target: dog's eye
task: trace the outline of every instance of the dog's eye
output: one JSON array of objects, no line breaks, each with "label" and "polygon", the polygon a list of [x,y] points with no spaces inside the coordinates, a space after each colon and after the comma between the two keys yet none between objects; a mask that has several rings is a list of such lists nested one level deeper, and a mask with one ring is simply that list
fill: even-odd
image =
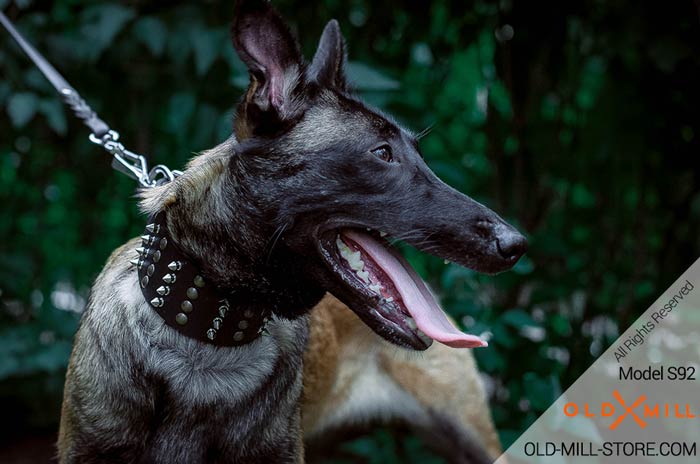
[{"label": "dog's eye", "polygon": [[372,154],[386,162],[394,162],[390,145],[383,145],[370,151]]}]

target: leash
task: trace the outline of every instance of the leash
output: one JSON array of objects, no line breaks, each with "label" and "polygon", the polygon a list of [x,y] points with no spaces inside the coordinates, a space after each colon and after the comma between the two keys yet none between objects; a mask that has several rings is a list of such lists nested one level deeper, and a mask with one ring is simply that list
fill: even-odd
[{"label": "leash", "polygon": [[[249,309],[237,309],[232,307],[229,300],[234,294],[227,294],[208,282],[201,274],[197,266],[192,263],[170,242],[164,215],[161,213],[150,219],[142,239],[141,246],[136,249],[138,257],[130,262],[137,267],[140,286],[144,297],[167,325],[187,337],[218,346],[226,347],[247,345],[266,332],[265,327],[271,315],[270,311],[256,312]],[[145,157],[128,150],[119,141],[119,134],[108,126],[90,107],[50,63],[24,39],[4,14],[0,10],[0,21],[21,48],[57,91],[65,103],[90,130],[89,140],[100,146],[113,156],[111,167],[138,181],[141,187],[148,188],[172,181],[182,173],[159,164],[149,171]]]},{"label": "leash", "polygon": [[8,18],[0,10],[0,22],[24,52],[52,85],[60,95],[63,101],[73,112],[90,130],[89,140],[98,145],[112,155],[112,168],[138,181],[141,187],[149,188],[172,181],[181,174],[181,171],[171,170],[163,165],[157,165],[149,170],[146,158],[127,149],[119,140],[120,134],[108,126],[92,109],[78,93],[63,77],[19,32]]}]

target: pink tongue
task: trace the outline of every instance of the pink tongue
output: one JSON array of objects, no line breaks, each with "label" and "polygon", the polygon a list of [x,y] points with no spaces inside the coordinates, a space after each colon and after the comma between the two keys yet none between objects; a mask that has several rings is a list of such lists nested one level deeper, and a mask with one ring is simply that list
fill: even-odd
[{"label": "pink tongue", "polygon": [[392,280],[410,314],[415,321],[419,329],[429,337],[448,346],[458,348],[467,348],[484,347],[488,344],[476,336],[463,333],[452,325],[423,281],[411,266],[397,253],[391,251],[369,235],[350,230],[346,230],[341,233],[350,239],[375,261]]}]

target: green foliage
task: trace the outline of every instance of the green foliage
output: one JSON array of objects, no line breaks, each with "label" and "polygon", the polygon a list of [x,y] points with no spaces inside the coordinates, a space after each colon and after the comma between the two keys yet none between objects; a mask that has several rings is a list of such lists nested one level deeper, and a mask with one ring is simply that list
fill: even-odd
[{"label": "green foliage", "polygon": [[[469,332],[490,335],[490,347],[474,351],[490,390],[494,419],[506,445],[522,432],[698,254],[700,199],[697,176],[700,115],[698,107],[699,57],[692,52],[698,33],[697,15],[690,4],[668,4],[662,12],[637,3],[553,2],[543,5],[509,1],[377,3],[365,0],[312,2],[275,1],[302,37],[302,47],[310,57],[326,19],[337,17],[349,42],[350,76],[365,99],[392,113],[415,131],[433,128],[420,142],[427,162],[445,181],[496,210],[530,236],[531,249],[512,271],[495,277],[482,275],[407,249],[408,257],[439,292],[449,313]],[[15,433],[55,427],[63,376],[72,337],[90,285],[111,250],[140,231],[143,223],[131,198],[135,184],[110,170],[108,158],[87,140],[86,130],[65,113],[52,89],[3,32],[0,36],[0,175],[0,399]],[[17,24],[136,152],[148,153],[151,162],[180,168],[193,153],[212,146],[230,133],[233,107],[248,79],[227,38],[233,2],[176,2],[166,7],[154,2],[35,2],[26,0],[5,8]],[[434,462],[415,438],[380,429],[340,448],[337,462],[418,462]]]}]

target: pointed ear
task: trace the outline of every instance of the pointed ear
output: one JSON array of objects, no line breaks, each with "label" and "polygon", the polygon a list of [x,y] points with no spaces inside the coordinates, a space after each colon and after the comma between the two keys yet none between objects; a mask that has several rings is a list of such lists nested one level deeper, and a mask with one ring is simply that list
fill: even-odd
[{"label": "pointed ear", "polygon": [[282,19],[266,0],[239,0],[236,4],[236,15],[232,29],[233,44],[238,54],[249,70],[251,81],[250,87],[246,97],[263,111],[273,108],[282,119],[294,111],[290,106],[293,100],[291,93],[300,77],[302,60],[298,45],[287,26]]},{"label": "pointed ear", "polygon": [[346,90],[346,81],[344,69],[346,58],[345,44],[337,21],[334,19],[327,23],[322,34],[318,47],[311,64],[309,68],[308,76],[323,86],[334,87],[342,90]]}]

